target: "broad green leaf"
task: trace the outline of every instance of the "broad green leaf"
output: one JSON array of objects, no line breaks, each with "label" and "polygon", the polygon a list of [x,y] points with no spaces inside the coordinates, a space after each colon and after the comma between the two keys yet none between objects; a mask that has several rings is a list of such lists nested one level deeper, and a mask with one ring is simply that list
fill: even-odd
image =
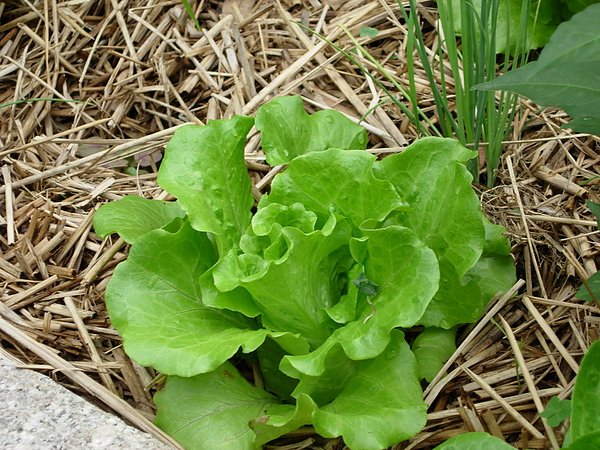
[{"label": "broad green leaf", "polygon": [[305,233],[309,233],[315,230],[315,226],[317,221],[317,215],[311,211],[307,211],[302,203],[295,203],[288,206],[276,203],[271,203],[259,209],[252,219],[252,229],[255,234],[259,236],[269,236],[272,242],[278,237],[283,227],[291,227],[296,228]]},{"label": "broad green leaf", "polygon": [[600,20],[600,4],[596,4],[575,15],[568,21],[561,24],[556,30],[537,61],[532,62],[521,68],[509,72],[497,79],[475,87],[487,90],[507,90],[527,97],[543,106],[558,106],[565,110],[575,121],[566,125],[576,131],[600,133],[600,61],[600,35],[597,31],[597,25]]},{"label": "broad green leaf", "polygon": [[[461,323],[475,323],[480,317],[485,307],[495,295],[508,291],[516,281],[516,276],[514,262],[510,256],[489,256],[484,254],[471,270],[461,280],[443,263],[440,268],[441,276],[440,287],[420,322],[426,326],[438,326],[447,329]],[[456,302],[455,298],[460,298],[461,302]]]},{"label": "broad green leaf", "polygon": [[375,178],[372,169],[376,159],[374,155],[360,151],[346,151],[338,149],[331,149],[321,152],[308,154],[297,158],[289,164],[287,169],[273,180],[270,194],[261,200],[260,208],[272,203],[288,205],[302,203],[307,210],[315,212],[321,223],[328,219],[332,212],[348,219],[356,230],[366,220],[381,221],[392,211],[405,205],[389,182]]},{"label": "broad green leaf", "polygon": [[421,241],[413,230],[399,226],[391,226],[380,229],[363,229],[364,234],[368,237],[367,246],[368,255],[364,264],[366,278],[377,286],[377,294],[371,298],[372,304],[362,303],[361,319],[367,323],[388,324],[394,327],[410,327],[417,323],[439,286],[439,268],[434,252]]},{"label": "broad green leaf", "polygon": [[177,233],[157,230],[144,234],[131,248],[128,259],[117,267],[107,288],[106,301],[112,324],[123,337],[125,349],[130,357],[145,366],[152,366],[163,373],[188,376],[213,370],[236,353],[241,348],[245,352],[252,352],[263,342],[269,331],[257,328],[255,322],[237,313],[210,308],[202,304],[198,282],[200,275],[213,265],[216,259],[213,247],[205,234],[195,230],[186,222]]},{"label": "broad green leaf", "polygon": [[361,360],[375,357],[382,353],[389,343],[391,330],[397,327],[408,327],[416,325],[438,288],[439,273],[437,260],[434,253],[421,242],[412,230],[397,226],[391,226],[381,229],[364,231],[368,239],[368,256],[365,263],[366,277],[379,286],[379,293],[371,298],[362,298],[357,307],[357,319],[337,329],[323,345],[308,355],[287,356],[282,363],[282,370],[289,375],[295,377],[299,374],[316,375],[323,373],[328,353],[339,343],[348,357],[355,360]]},{"label": "broad green leaf", "polygon": [[300,395],[297,400],[295,405],[275,404],[267,407],[263,414],[249,424],[256,434],[255,447],[257,448],[276,438],[312,422],[312,417],[317,407],[313,400],[308,395]]},{"label": "broad green leaf", "polygon": [[586,281],[579,289],[576,294],[576,298],[581,300],[588,301],[596,301],[600,300],[600,271],[591,275]]},{"label": "broad green leaf", "polygon": [[251,183],[244,161],[244,149],[246,137],[254,122],[250,117],[236,116],[232,119],[211,121],[205,126],[190,125],[177,130],[167,145],[157,180],[158,184],[164,189],[177,197],[180,205],[186,212],[193,227],[198,230],[213,233],[216,237],[220,255],[238,245],[241,236],[250,223],[253,200],[251,193]]},{"label": "broad green leaf", "polygon": [[589,210],[593,213],[597,220],[597,223],[599,229],[600,227],[600,203],[596,203],[591,201],[587,201],[586,204]]},{"label": "broad green leaf", "polygon": [[571,432],[573,441],[574,442],[589,433],[598,432],[600,429],[600,341],[596,341],[590,346],[581,363],[580,369],[577,376],[572,398]]},{"label": "broad green leaf", "polygon": [[113,233],[117,233],[126,242],[131,244],[141,236],[150,231],[164,227],[175,219],[185,217],[185,213],[181,209],[177,203],[146,199],[138,196],[125,196],[125,198],[102,205],[98,211],[94,214],[93,223],[96,234],[103,238]]},{"label": "broad green leaf", "polygon": [[256,117],[256,127],[261,133],[261,142],[269,164],[274,165],[287,164],[297,157],[306,153],[322,151],[332,148],[361,150],[365,149],[368,141],[366,131],[335,110],[323,110],[311,115],[305,112],[302,100],[297,96],[289,96],[276,98],[259,108]]},{"label": "broad green leaf", "polygon": [[[488,303],[496,294],[505,292],[511,288],[516,281],[515,263],[510,255],[510,245],[508,239],[503,235],[505,228],[491,223],[487,218],[483,217],[483,221],[485,229],[485,240],[483,246],[483,253],[481,257],[463,278],[459,278],[451,266],[444,259],[440,263],[440,271],[441,275],[440,288],[421,319],[421,323],[426,326],[434,326],[448,329],[458,324],[476,322],[480,317],[483,310]],[[460,298],[461,302],[456,302],[455,298]]]},{"label": "broad green leaf", "polygon": [[249,426],[249,422],[261,416],[268,407],[277,404],[276,399],[268,393],[249,384],[230,363],[225,363],[213,371],[188,378],[169,376],[163,389],[157,392],[154,397],[157,408],[156,424],[186,448],[198,450],[212,450],[216,449],[229,450],[240,450],[253,449],[256,435]]},{"label": "broad green leaf", "polygon": [[266,390],[277,395],[278,398],[285,401],[291,400],[291,395],[298,383],[296,379],[289,377],[279,370],[279,366],[283,357],[287,354],[284,349],[273,340],[269,338],[257,349],[256,353],[264,383]]},{"label": "broad green leaf", "polygon": [[565,450],[589,450],[596,449],[600,448],[600,430],[583,435],[579,438],[571,443]]},{"label": "broad green leaf", "polygon": [[452,355],[456,349],[456,345],[455,341],[457,328],[453,328],[448,330],[432,327],[423,329],[412,344],[412,350],[415,355],[417,363],[417,368],[419,379],[424,379],[428,382],[432,381],[446,362]]},{"label": "broad green leaf", "polygon": [[505,227],[493,223],[483,215],[483,220],[485,231],[485,238],[483,254],[490,256],[496,255],[499,256],[510,256],[511,252],[510,241],[506,238],[505,234],[507,231]]},{"label": "broad green leaf", "polygon": [[504,227],[491,223],[484,217],[485,233],[485,239],[482,257],[479,260],[467,273],[466,278],[475,281],[481,293],[481,306],[485,307],[492,298],[499,293],[505,293],[513,286],[516,281],[516,269],[511,254],[510,241],[502,234],[507,231]]},{"label": "broad green leaf", "polygon": [[[531,0],[530,4],[525,33],[522,38],[521,15],[522,0],[498,0],[498,13],[492,16],[490,12],[486,31],[492,29],[492,21],[495,21],[495,37],[496,53],[514,53],[518,46],[521,53],[545,46],[558,24],[563,20],[561,12],[563,8],[559,0]],[[446,4],[451,5],[453,11],[454,27],[463,37],[467,31],[463,29],[461,22],[461,8],[474,8],[475,14],[479,20],[474,23],[480,28],[481,22],[482,0],[472,0],[468,2],[464,0],[443,0]],[[475,38],[477,42],[490,37],[486,35],[482,38],[480,29],[478,27]],[[467,17],[471,17],[473,13],[469,12]],[[489,11],[491,6],[487,5]]]},{"label": "broad green leaf", "polygon": [[[440,277],[439,288],[421,319],[419,323],[427,327],[438,327],[449,329],[461,323],[468,323],[477,322],[486,304],[492,297],[482,298],[482,293],[476,279],[468,276],[459,277],[454,268],[447,260],[440,260]],[[488,277],[492,274],[484,274]]]},{"label": "broad green leaf", "polygon": [[[297,383],[292,395],[294,397],[298,397],[301,395],[310,395],[317,405],[321,407],[331,403],[341,392],[346,383],[357,371],[359,367],[359,362],[348,358],[340,344],[329,341],[313,353],[322,352],[323,347],[329,349],[325,352],[325,357],[321,360],[322,366],[318,372],[310,373],[301,373],[296,371],[290,370],[290,376],[296,379]],[[280,368],[287,370],[292,368],[288,363],[288,356],[281,361]]]},{"label": "broad green leaf", "polygon": [[569,428],[568,428],[565,434],[562,444],[562,448],[567,450],[572,443],[571,429]]},{"label": "broad green leaf", "polygon": [[415,231],[421,239],[434,251],[439,259],[445,258],[451,262],[459,276],[464,275],[480,257],[482,252],[485,232],[478,198],[471,186],[472,178],[463,163],[475,156],[475,152],[467,150],[454,140],[438,138],[423,138],[414,143],[401,153],[387,157],[376,165],[375,172],[378,177],[392,183],[401,198],[410,204],[410,208],[398,214],[398,223]]},{"label": "broad green leaf", "polygon": [[[353,374],[341,385],[330,387],[339,390],[337,396],[329,403],[319,408],[314,415],[313,422],[315,429],[321,436],[332,437],[342,436],[349,448],[369,450],[387,448],[418,433],[426,423],[426,405],[423,401],[421,387],[418,379],[415,358],[400,331],[395,331],[389,344],[383,354],[375,358],[354,363],[356,367]],[[323,384],[320,380],[314,384],[323,388]],[[332,371],[340,371],[339,368],[332,367]]]},{"label": "broad green leaf", "polygon": [[333,215],[324,228],[307,234],[296,228],[288,227],[281,229],[281,235],[287,243],[287,250],[284,256],[278,260],[267,261],[256,255],[243,254],[237,257],[228,256],[227,260],[215,270],[215,283],[219,289],[225,290],[238,285],[243,287],[251,293],[262,314],[262,321],[268,328],[302,334],[314,346],[318,346],[328,338],[335,328],[335,324],[326,313],[326,309],[332,306],[339,299],[341,288],[338,283],[339,276],[347,271],[353,262],[347,244],[350,239],[350,228],[346,221],[337,222]]},{"label": "broad green leaf", "polygon": [[582,11],[592,4],[598,3],[598,0],[561,0],[561,2],[567,6],[570,11],[575,14]]},{"label": "broad green leaf", "polygon": [[346,292],[342,295],[337,303],[331,307],[326,309],[327,314],[336,322],[340,324],[344,324],[356,319],[357,309],[357,305],[360,299],[364,303],[364,294],[360,292],[358,286],[354,281],[364,274],[364,267],[360,264],[355,264],[348,272],[347,276],[340,280],[342,282],[347,286]]},{"label": "broad green leaf", "polygon": [[435,448],[435,450],[505,450],[515,450],[512,446],[500,439],[487,433],[481,432],[470,432],[454,436]]},{"label": "broad green leaf", "polygon": [[484,252],[484,254],[471,270],[467,274],[465,279],[476,283],[481,294],[481,300],[479,304],[483,309],[495,295],[506,292],[516,283],[516,271],[514,261],[511,256],[507,256],[489,255]]},{"label": "broad green leaf", "polygon": [[556,427],[560,425],[563,421],[569,418],[571,413],[571,400],[560,400],[557,396],[553,396],[547,404],[544,410],[540,415],[542,417],[546,419],[548,424],[552,427]]},{"label": "broad green leaf", "polygon": [[241,313],[248,317],[254,318],[260,314],[260,310],[252,298],[249,292],[240,286],[228,291],[221,291],[217,289],[214,283],[213,273],[214,267],[202,274],[198,279],[198,284],[200,291],[203,304],[212,308],[225,309]]},{"label": "broad green leaf", "polygon": [[367,359],[379,355],[389,343],[391,329],[399,327],[411,327],[417,323],[430,303],[434,294],[439,289],[439,266],[433,251],[423,244],[412,230],[398,226],[390,226],[385,228],[362,231],[368,237],[367,246],[368,256],[364,263],[366,278],[378,286],[378,293],[374,296],[363,296],[357,307],[357,319],[337,330],[331,338],[332,342],[340,342],[346,353],[351,359]]}]

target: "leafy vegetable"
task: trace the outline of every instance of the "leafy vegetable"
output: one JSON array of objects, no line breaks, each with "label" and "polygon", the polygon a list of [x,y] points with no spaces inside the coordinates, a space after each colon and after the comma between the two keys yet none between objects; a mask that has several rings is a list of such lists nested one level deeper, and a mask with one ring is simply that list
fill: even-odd
[{"label": "leafy vegetable", "polygon": [[482,449],[491,450],[510,450],[515,448],[496,437],[483,432],[471,432],[454,436],[454,437],[446,441],[442,444],[436,447],[436,450],[478,450]]},{"label": "leafy vegetable", "polygon": [[[496,31],[495,36],[498,53],[508,54],[514,52],[515,48],[520,47],[523,52],[542,47],[547,44],[558,25],[569,19],[572,15],[581,11],[590,5],[598,2],[598,0],[529,0],[525,2],[521,0],[498,0],[498,9],[495,27]],[[462,29],[460,5],[461,1],[451,1],[453,11],[455,26],[458,31]],[[529,6],[525,17],[527,21],[524,36],[522,35],[521,24],[522,5]],[[476,11],[481,10],[481,0],[473,0],[469,2]]]},{"label": "leafy vegetable", "polygon": [[[386,448],[396,443],[413,436],[421,430],[426,421],[426,407],[422,400],[421,390],[416,374],[416,363],[415,358],[408,345],[404,340],[401,332],[395,331],[388,347],[384,353],[376,358],[356,363],[354,373],[346,379],[341,390],[332,402],[318,409],[314,416],[313,422],[317,432],[326,437],[344,436],[345,443],[351,448]],[[334,365],[331,370],[339,371]],[[322,388],[322,382],[316,385]]]},{"label": "leafy vegetable", "polygon": [[[539,0],[527,1],[529,7],[526,16],[527,23],[525,29],[525,35],[521,36],[521,17],[523,0],[498,0],[495,28],[496,49],[498,53],[512,53],[517,46],[526,51],[544,46],[557,26],[563,19],[561,13],[562,8],[560,0]],[[461,9],[460,1],[451,1],[456,30],[462,30]],[[472,6],[476,11],[480,11],[482,0],[472,0]]]},{"label": "leafy vegetable", "polygon": [[305,111],[300,97],[283,97],[262,106],[256,114],[256,128],[262,132],[261,139],[263,149],[267,155],[267,160],[271,165],[286,164],[296,157],[306,153],[325,150],[330,148],[351,149],[366,149],[367,139],[366,131],[353,123],[338,112],[333,110],[323,110],[309,116]]},{"label": "leafy vegetable", "polygon": [[[185,213],[181,209],[177,203],[151,200],[136,196],[126,196],[122,199],[103,205],[101,214],[96,214],[93,219],[94,228],[97,234],[104,236],[118,232],[125,242],[132,244],[139,237],[150,231],[164,227],[176,219],[185,217]],[[143,222],[138,219],[144,217]]]},{"label": "leafy vegetable", "polygon": [[[220,253],[236,246],[250,222],[253,199],[251,193],[251,185],[243,159],[243,150],[247,134],[255,122],[249,117],[237,116],[229,120],[214,120],[209,127],[187,126],[178,131],[168,143],[162,165],[168,169],[160,171],[157,181],[162,188],[176,196],[181,207],[187,214],[192,225],[196,230],[214,234]],[[231,149],[228,153],[223,150]]]},{"label": "leafy vegetable", "polygon": [[[571,432],[571,436],[574,443],[582,437],[590,433],[600,432],[600,341],[596,341],[588,350],[583,359],[577,376],[572,398]],[[600,442],[598,439],[594,442]]]},{"label": "leafy vegetable", "polygon": [[[262,414],[268,406],[276,402],[275,398],[264,391],[249,384],[229,362],[213,371],[189,378],[169,377],[164,388],[156,394],[154,399],[158,408],[156,423],[186,447],[195,448],[200,443],[206,448],[219,448],[223,449],[240,448],[251,448],[256,438],[248,423]],[[201,430],[211,428],[218,432],[206,433]]]},{"label": "leafy vegetable", "polygon": [[539,59],[489,82],[477,86],[478,89],[491,90],[506,90],[526,96],[543,106],[558,106],[565,110],[574,120],[566,125],[576,131],[600,134],[600,93],[598,75],[600,71],[600,36],[597,32],[597,24],[600,20],[600,4],[594,4],[560,25],[540,55]]},{"label": "leafy vegetable", "polygon": [[[253,201],[243,153],[246,136],[254,122],[248,116],[210,122],[204,127],[190,126],[179,129],[169,143],[159,171],[158,184],[179,198],[174,204],[130,199],[103,206],[96,215],[97,232],[102,235],[116,231],[133,243],[127,260],[117,267],[106,291],[106,301],[113,325],[122,334],[126,351],[133,359],[169,375],[164,389],[156,394],[158,424],[188,448],[254,448],[307,423],[325,437],[342,436],[350,448],[381,449],[413,436],[425,425],[426,413],[419,377],[431,378],[454,349],[454,330],[426,328],[410,348],[401,329],[423,324],[448,328],[477,319],[492,295],[513,285],[515,275],[503,229],[484,220],[463,163],[475,155],[449,139],[427,139],[381,161],[363,150],[367,142],[364,130],[333,110],[307,115],[299,99],[284,97],[272,101],[259,110],[256,121],[269,162],[289,166],[272,181],[270,194],[263,196],[252,216]],[[259,364],[265,390],[251,384],[238,371],[247,359]],[[433,353],[428,350],[438,338],[442,341]]]},{"label": "leafy vegetable", "polygon": [[154,367],[164,373],[182,376],[189,376],[213,370],[235,354],[241,346],[245,352],[254,351],[270,333],[265,329],[259,328],[254,321],[242,315],[230,311],[207,308],[201,301],[198,278],[216,262],[216,256],[207,235],[194,230],[186,222],[178,232],[172,233],[162,230],[155,230],[142,236],[130,250],[128,260],[117,267],[106,291],[106,303],[114,327],[118,329],[124,338],[126,350],[130,356],[141,364]]},{"label": "leafy vegetable", "polygon": [[426,329],[417,336],[412,346],[413,351],[417,360],[418,374],[420,379],[424,379],[429,382],[433,380],[445,363],[452,355],[456,349],[455,339],[456,337],[456,328],[448,330],[432,327]]}]

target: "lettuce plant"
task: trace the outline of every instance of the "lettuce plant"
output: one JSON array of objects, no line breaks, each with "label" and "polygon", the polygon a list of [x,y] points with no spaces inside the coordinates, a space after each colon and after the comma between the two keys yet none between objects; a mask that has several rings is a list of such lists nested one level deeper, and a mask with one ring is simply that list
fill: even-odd
[{"label": "lettuce plant", "polygon": [[[131,358],[168,376],[164,387],[156,394],[157,424],[188,448],[254,448],[306,424],[324,437],[341,437],[353,449],[381,449],[416,435],[426,423],[426,406],[422,399],[421,380],[433,377],[453,350],[456,326],[477,320],[491,296],[512,286],[516,274],[503,229],[484,219],[465,162],[477,155],[450,139],[424,138],[403,151],[380,161],[366,150],[366,131],[333,110],[307,115],[298,96],[274,99],[259,109],[255,119],[241,116],[178,129],[167,146],[156,182],[178,200],[173,203],[128,197],[101,207],[94,218],[95,231],[102,236],[115,232],[132,245],[127,260],[117,267],[106,290],[106,303],[114,327],[123,335],[125,349]],[[262,148],[270,165],[288,165],[273,179],[270,192],[256,204],[243,156],[246,138],[253,125],[261,134]]]}]

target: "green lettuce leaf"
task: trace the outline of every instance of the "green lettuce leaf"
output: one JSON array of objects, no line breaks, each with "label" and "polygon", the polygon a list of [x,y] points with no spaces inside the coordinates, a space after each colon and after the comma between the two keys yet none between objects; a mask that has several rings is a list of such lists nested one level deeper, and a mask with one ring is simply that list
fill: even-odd
[{"label": "green lettuce leaf", "polygon": [[157,180],[158,184],[169,193],[176,196],[180,205],[187,214],[193,227],[199,231],[214,233],[221,256],[230,249],[238,246],[240,238],[250,223],[253,200],[251,192],[251,183],[244,160],[244,148],[247,134],[255,122],[251,117],[237,116],[231,119],[210,121],[206,126],[190,125],[177,130],[167,145]]},{"label": "green lettuce leaf", "polygon": [[224,449],[222,450],[238,449],[242,450],[255,448],[255,434],[249,426],[249,422],[256,419],[263,414],[268,407],[277,404],[277,400],[263,390],[250,385],[231,364],[226,363],[211,372],[187,378],[169,376],[163,389],[157,392],[154,397],[157,408],[156,424],[173,437],[186,448],[201,450]]},{"label": "green lettuce leaf", "polygon": [[[469,323],[477,321],[481,314],[485,305],[492,297],[483,297],[477,280],[468,276],[460,277],[453,266],[446,260],[441,260],[440,265],[440,279],[439,288],[419,322],[426,327],[437,327],[449,329],[461,323]],[[456,299],[460,299],[459,303]]]},{"label": "green lettuce leaf", "polygon": [[255,448],[259,448],[264,444],[287,433],[295,430],[304,425],[312,423],[312,417],[316,409],[316,405],[312,399],[306,395],[300,395],[297,400],[296,405],[278,404],[274,404],[267,407],[263,415],[252,421],[250,425],[256,434]]},{"label": "green lettuce leaf", "polygon": [[215,251],[205,233],[197,232],[186,222],[177,233],[157,230],[144,234],[132,247],[128,259],[117,267],[107,288],[106,301],[112,324],[123,337],[125,349],[129,355],[141,365],[154,367],[165,374],[189,376],[213,370],[235,354],[240,348],[245,352],[254,351],[271,332],[264,329],[259,329],[254,321],[240,314],[206,307],[201,301],[198,279],[216,260]]},{"label": "green lettuce leaf", "polygon": [[297,157],[306,153],[322,151],[331,148],[349,149],[360,150],[365,149],[368,141],[366,131],[335,110],[323,110],[310,115],[305,112],[302,100],[297,96],[277,98],[259,108],[256,117],[256,127],[261,133],[261,142],[269,164],[274,165],[287,164]]},{"label": "green lettuce leaf", "polygon": [[485,239],[482,257],[479,260],[469,271],[466,277],[470,279],[475,280],[481,293],[481,307],[485,307],[492,298],[499,293],[503,293],[507,291],[513,286],[516,281],[516,271],[513,259],[511,253],[510,242],[503,234],[507,231],[504,227],[494,224],[484,217],[485,235]]},{"label": "green lettuce leaf", "polygon": [[125,242],[132,244],[141,236],[150,231],[162,228],[176,219],[181,219],[186,216],[177,203],[146,199],[138,196],[125,196],[125,198],[102,205],[93,217],[93,224],[96,234],[103,238],[113,233],[117,233]]},{"label": "green lettuce leaf", "polygon": [[417,337],[413,343],[412,348],[416,358],[419,379],[424,379],[428,382],[432,381],[446,362],[456,350],[456,345],[455,341],[457,328],[453,328],[449,330],[432,327],[423,330]]},{"label": "green lettuce leaf", "polygon": [[382,221],[392,211],[405,205],[389,182],[375,178],[373,174],[373,166],[376,160],[375,156],[361,151],[346,151],[338,149],[330,149],[322,152],[308,154],[297,158],[289,164],[287,169],[273,180],[270,194],[262,198],[259,206],[262,208],[272,203],[287,205],[302,203],[306,209],[317,214],[321,224],[328,219],[331,213],[346,217],[356,230],[365,221]]},{"label": "green lettuce leaf", "polygon": [[238,285],[249,291],[261,311],[263,324],[273,330],[284,330],[302,335],[314,346],[318,346],[328,338],[335,328],[335,324],[327,314],[326,309],[332,306],[340,297],[340,288],[337,277],[346,272],[353,262],[347,245],[350,238],[350,228],[346,221],[338,222],[333,214],[323,229],[308,233],[292,227],[286,227],[280,230],[281,235],[285,241],[287,250],[280,259],[267,261],[258,255],[244,254],[238,256],[230,254],[215,271],[215,283],[219,289],[225,290]]},{"label": "green lettuce leaf", "polygon": [[[449,329],[458,324],[477,321],[487,302],[498,292],[506,290],[514,284],[514,269],[506,239],[501,233],[503,229],[488,222],[480,211],[479,201],[471,186],[472,178],[463,164],[475,155],[452,139],[426,138],[416,142],[401,153],[386,158],[375,166],[376,175],[391,182],[401,196],[411,207],[401,211],[390,219],[414,230],[427,245],[434,250],[440,263],[440,281],[439,288],[420,322],[424,325]],[[487,245],[489,255],[483,252]]]},{"label": "green lettuce leaf", "polygon": [[391,329],[398,327],[410,327],[417,323],[437,290],[439,277],[438,264],[434,253],[421,242],[412,230],[397,226],[391,226],[381,229],[364,231],[368,238],[368,256],[365,262],[366,277],[378,286],[378,294],[368,299],[363,297],[362,301],[357,307],[357,319],[337,329],[321,347],[306,355],[287,356],[282,362],[281,370],[293,377],[297,377],[301,374],[316,376],[324,372],[329,352],[339,343],[349,358],[359,360],[377,357],[389,345]]},{"label": "green lettuce leaf", "polygon": [[[348,361],[342,352],[336,352],[336,357],[329,364],[328,370],[315,380],[301,381],[295,395],[299,395],[299,391],[316,387],[321,390],[339,391],[333,400],[319,408],[314,414],[313,421],[316,432],[325,437],[333,437],[342,436],[348,448],[365,449],[380,449],[385,448],[415,435],[423,428],[426,422],[426,405],[422,399],[422,392],[417,376],[416,361],[400,331],[393,331],[390,344],[381,355],[373,359],[362,361]],[[348,364],[355,366],[345,380],[341,379]]]},{"label": "green lettuce leaf", "polygon": [[327,314],[336,322],[340,324],[344,324],[356,319],[357,311],[357,307],[360,302],[364,303],[366,301],[365,294],[360,290],[358,281],[364,274],[364,267],[360,264],[355,264],[348,272],[347,277],[341,279],[347,287],[344,294],[340,296],[339,301],[331,307],[326,309]]},{"label": "green lettuce leaf", "polygon": [[[268,338],[264,342],[257,350],[256,353],[266,391],[276,394],[279,399],[286,401],[291,400],[291,395],[298,383],[298,380],[290,377],[279,370],[279,366],[282,360],[288,353],[272,339]],[[306,351],[299,353],[306,353]]]},{"label": "green lettuce leaf", "polygon": [[[440,266],[441,278],[439,289],[420,322],[426,326],[435,326],[448,329],[462,323],[472,323],[478,320],[485,307],[495,295],[508,291],[516,281],[516,272],[513,259],[510,255],[510,244],[503,234],[506,231],[504,227],[493,224],[483,216],[483,222],[485,229],[485,238],[482,256],[462,279],[443,261]],[[461,302],[456,302],[455,298],[460,298]]]},{"label": "green lettuce leaf", "polygon": [[464,275],[475,263],[482,254],[485,232],[478,198],[471,186],[472,177],[463,163],[476,156],[475,152],[467,150],[454,140],[438,138],[424,138],[415,142],[401,153],[387,157],[377,164],[374,171],[378,177],[392,183],[402,199],[409,203],[410,208],[398,215],[398,223],[415,231],[418,235],[436,254],[439,259],[444,258],[451,262],[459,276]]},{"label": "green lettuce leaf", "polygon": [[489,82],[476,86],[477,89],[511,91],[527,97],[542,106],[557,106],[565,110],[574,120],[566,125],[576,131],[600,134],[600,92],[598,74],[600,70],[600,36],[597,32],[597,25],[600,20],[600,4],[594,4],[560,25],[540,55],[539,59]]},{"label": "green lettuce leaf", "polygon": [[471,432],[458,435],[455,436],[435,448],[435,450],[505,450],[514,450],[514,448],[502,440],[496,437],[483,432]]},{"label": "green lettuce leaf", "polygon": [[[577,376],[575,386],[572,397],[571,434],[574,443],[589,433],[600,433],[600,341],[596,341],[590,347],[586,353],[581,363],[580,370]],[[599,438],[593,442],[600,442]]]},{"label": "green lettuce leaf", "polygon": [[260,310],[252,297],[248,291],[241,287],[237,287],[231,290],[225,291],[221,291],[215,287],[213,272],[217,266],[213,266],[198,278],[198,287],[199,287],[203,304],[212,308],[225,309],[241,313],[245,316],[253,318],[260,314]]}]

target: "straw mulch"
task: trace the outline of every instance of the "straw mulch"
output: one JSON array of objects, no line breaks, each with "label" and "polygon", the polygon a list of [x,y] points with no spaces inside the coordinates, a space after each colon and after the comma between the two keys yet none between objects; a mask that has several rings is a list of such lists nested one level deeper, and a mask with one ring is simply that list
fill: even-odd
[{"label": "straw mulch", "polygon": [[[296,22],[309,26],[348,49],[352,46],[343,29],[358,37],[361,26],[379,28],[376,38],[361,38],[386,68],[405,84],[404,30],[395,1],[283,0],[277,2],[237,0],[192,2],[204,31],[197,31],[178,1],[21,1],[0,2],[0,149],[2,182],[0,190],[0,351],[24,367],[36,369],[165,441],[170,439],[153,426],[152,388],[156,373],[127,359],[117,333],[111,328],[102,297],[114,267],[126,258],[128,248],[118,238],[100,240],[91,229],[91,218],[98,205],[131,193],[161,200],[167,196],[155,183],[157,161],[171,133],[181,124],[256,112],[256,108],[274,95],[300,94],[312,110],[335,108],[357,120],[385,96],[350,63],[317,38],[303,31]],[[599,140],[594,136],[572,135],[559,127],[567,120],[560,112],[523,104],[494,189],[479,187],[484,209],[492,220],[507,226],[521,280],[509,294],[493,301],[482,322],[463,331],[460,348],[448,364],[444,375],[425,390],[431,408],[429,424],[421,434],[398,448],[430,448],[456,434],[474,430],[486,430],[521,448],[558,448],[566,428],[545,426],[538,415],[552,396],[569,398],[583,353],[598,336],[600,312],[596,304],[585,304],[572,298],[581,281],[595,272],[600,240],[595,221],[584,206],[587,198],[598,200]],[[372,146],[382,153],[398,151],[416,137],[414,128],[395,108],[384,104],[366,118]],[[257,140],[249,140],[247,164],[258,189],[265,191],[274,172],[263,162]],[[288,448],[343,448],[341,441],[324,441],[307,429],[278,442]],[[425,31],[431,32],[436,10],[422,5]],[[427,83],[423,80],[421,101],[424,108],[432,104]]]}]

